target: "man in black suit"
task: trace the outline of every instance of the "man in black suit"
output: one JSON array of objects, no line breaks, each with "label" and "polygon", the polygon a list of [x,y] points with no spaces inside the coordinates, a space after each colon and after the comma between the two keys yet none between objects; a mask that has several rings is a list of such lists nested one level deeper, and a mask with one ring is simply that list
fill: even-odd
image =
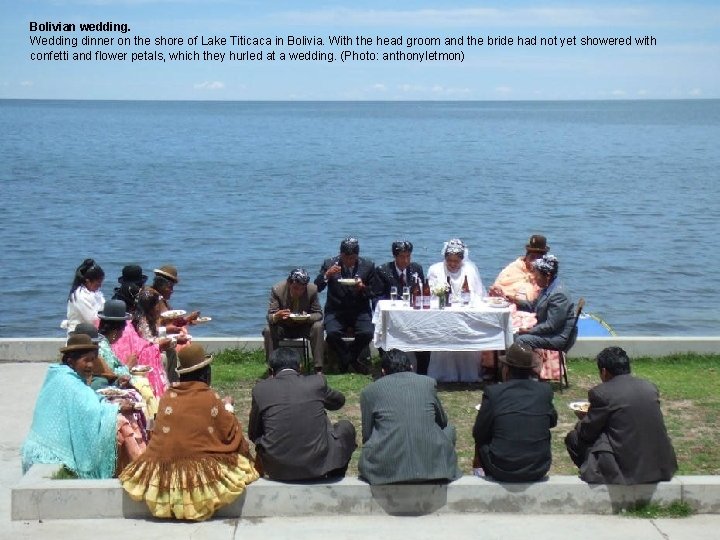
[{"label": "man in black suit", "polygon": [[528,482],[540,480],[547,474],[551,465],[551,428],[557,424],[557,413],[553,405],[553,391],[549,384],[535,380],[533,368],[534,361],[532,351],[513,343],[508,350],[501,367],[504,383],[485,387],[479,412],[472,431],[476,447],[476,457],[485,474],[496,480],[504,482]]},{"label": "man in black suit", "polygon": [[[380,285],[376,275],[375,265],[372,260],[359,257],[359,243],[356,238],[348,237],[341,242],[339,255],[325,260],[314,282],[320,292],[328,288],[325,310],[325,328],[328,346],[337,354],[341,370],[346,372],[351,365],[358,373],[369,374],[369,367],[360,361],[360,354],[372,339],[374,331],[372,320],[372,304],[380,292]],[[342,339],[350,333],[355,340],[349,345]]]},{"label": "man in black suit", "polygon": [[382,265],[377,269],[378,277],[382,285],[382,290],[381,297],[385,299],[390,299],[390,290],[392,286],[397,287],[398,294],[402,294],[402,290],[404,286],[411,287],[416,278],[424,281],[425,277],[422,267],[418,264],[411,261],[413,248],[413,244],[406,240],[402,241],[397,241],[392,243],[392,253],[394,260]]},{"label": "man in black suit", "polygon": [[[425,278],[422,266],[412,261],[413,244],[408,240],[392,242],[392,253],[394,260],[384,264],[377,269],[377,275],[382,288],[381,298],[390,299],[390,290],[393,286],[397,287],[398,295],[402,295],[402,289],[406,286],[411,287],[418,278],[424,282]],[[430,357],[430,353],[426,351],[415,352],[417,374],[427,374]]]},{"label": "man in black suit", "polygon": [[597,363],[602,383],[589,390],[588,394],[590,405],[587,414],[566,437],[565,442],[572,461],[580,468],[580,477],[588,483],[613,484],[634,484],[651,483],[670,480],[677,469],[677,462],[675,453],[667,433],[659,403],[659,392],[653,383],[630,375],[630,359],[621,347],[608,347],[598,354]]},{"label": "man in black suit", "polygon": [[303,377],[299,372],[299,356],[294,349],[280,348],[273,351],[269,359],[271,378],[259,381],[253,389],[251,409],[248,428],[248,436],[254,443],[263,470],[272,480],[293,481],[344,476],[351,456],[356,447],[354,426],[346,419],[332,425],[325,410],[338,410],[345,404],[345,398],[343,394],[328,387],[325,377],[320,373]]}]

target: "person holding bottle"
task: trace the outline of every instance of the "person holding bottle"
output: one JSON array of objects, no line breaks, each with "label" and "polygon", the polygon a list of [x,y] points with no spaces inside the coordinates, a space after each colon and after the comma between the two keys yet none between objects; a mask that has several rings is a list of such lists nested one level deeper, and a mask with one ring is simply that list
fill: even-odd
[{"label": "person holding bottle", "polygon": [[[461,302],[461,295],[466,281],[470,292],[468,303],[472,304],[477,299],[481,299],[484,295],[484,290],[480,274],[476,265],[469,259],[467,247],[461,239],[455,238],[444,243],[442,252],[444,260],[434,264],[429,268],[427,277],[432,289],[440,284],[449,282],[451,289],[451,300],[453,304]],[[480,352],[472,351],[435,351],[431,353],[427,374],[439,382],[477,382],[479,378],[479,370]]]}]

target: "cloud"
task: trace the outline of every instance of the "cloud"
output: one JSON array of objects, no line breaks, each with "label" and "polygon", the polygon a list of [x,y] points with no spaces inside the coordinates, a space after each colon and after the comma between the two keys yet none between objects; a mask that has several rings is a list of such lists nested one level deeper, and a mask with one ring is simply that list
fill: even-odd
[{"label": "cloud", "polygon": [[499,86],[494,89],[495,93],[500,94],[498,95],[506,96],[510,95],[513,91],[512,87],[506,86]]},{"label": "cloud", "polygon": [[26,80],[20,82],[20,86],[25,87],[31,87],[35,84],[34,83],[33,81]]},{"label": "cloud", "polygon": [[194,85],[193,88],[199,90],[208,90],[212,91],[217,90],[221,90],[225,88],[225,84],[220,81],[205,81]]},{"label": "cloud", "polygon": [[626,91],[620,89],[616,89],[611,92],[611,94],[612,96],[617,97],[622,97],[626,95]]},{"label": "cloud", "polygon": [[702,90],[699,88],[694,88],[689,91],[689,95],[694,97],[698,97],[702,95]]}]

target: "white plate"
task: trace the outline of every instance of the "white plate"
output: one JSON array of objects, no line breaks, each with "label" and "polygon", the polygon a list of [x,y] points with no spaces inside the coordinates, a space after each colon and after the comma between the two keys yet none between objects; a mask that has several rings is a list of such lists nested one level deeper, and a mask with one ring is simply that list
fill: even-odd
[{"label": "white plate", "polygon": [[510,303],[504,300],[500,301],[494,300],[495,299],[491,300],[488,300],[488,304],[490,307],[499,308],[506,308],[510,306]]},{"label": "white plate", "polygon": [[571,410],[580,412],[587,413],[589,408],[590,404],[588,401],[576,401],[568,404],[568,406]]},{"label": "white plate", "polygon": [[146,375],[153,371],[153,370],[152,366],[142,365],[138,365],[131,368],[130,369],[130,373],[134,375]]},{"label": "white plate", "polygon": [[356,279],[354,278],[341,278],[337,280],[339,284],[346,285],[355,285],[356,283]]},{"label": "white plate", "polygon": [[203,323],[212,321],[212,318],[208,316],[203,316],[196,318],[194,322],[197,323]]},{"label": "white plate", "polygon": [[289,317],[290,318],[296,321],[302,321],[310,319],[310,315],[308,314],[290,314]]},{"label": "white plate", "polygon": [[96,392],[97,393],[108,398],[113,397],[122,397],[126,396],[126,391],[118,388],[107,387],[107,388],[98,389]]},{"label": "white plate", "polygon": [[167,336],[169,337],[175,342],[177,342],[177,338],[180,336],[183,336],[188,341],[192,340],[192,336],[188,334],[171,334]]},{"label": "white plate", "polygon": [[168,310],[161,313],[161,317],[167,319],[173,319],[178,318],[184,316],[187,312],[184,310],[179,310],[175,309],[177,310]]}]

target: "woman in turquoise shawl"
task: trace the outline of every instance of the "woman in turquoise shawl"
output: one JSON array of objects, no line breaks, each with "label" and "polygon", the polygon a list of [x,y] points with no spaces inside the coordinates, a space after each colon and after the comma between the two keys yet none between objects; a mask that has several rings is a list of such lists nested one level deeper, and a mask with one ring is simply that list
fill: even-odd
[{"label": "woman in turquoise shawl", "polygon": [[27,471],[34,463],[60,463],[81,478],[111,478],[115,472],[118,452],[118,413],[132,410],[132,404],[125,402],[114,404],[103,400],[85,383],[92,375],[94,361],[97,356],[98,348],[85,333],[70,336],[66,346],[59,349],[63,355],[61,364],[51,365],[38,397],[29,434],[22,448],[23,471]]}]

